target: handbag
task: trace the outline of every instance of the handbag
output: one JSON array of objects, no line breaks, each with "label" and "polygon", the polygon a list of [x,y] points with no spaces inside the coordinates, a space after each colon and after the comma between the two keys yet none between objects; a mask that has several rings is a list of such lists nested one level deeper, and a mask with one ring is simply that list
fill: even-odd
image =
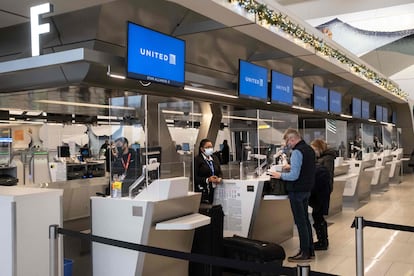
[{"label": "handbag", "polygon": [[273,178],[272,177],[269,181],[265,181],[264,184],[264,195],[286,195],[288,194],[286,188],[286,183],[284,180]]}]

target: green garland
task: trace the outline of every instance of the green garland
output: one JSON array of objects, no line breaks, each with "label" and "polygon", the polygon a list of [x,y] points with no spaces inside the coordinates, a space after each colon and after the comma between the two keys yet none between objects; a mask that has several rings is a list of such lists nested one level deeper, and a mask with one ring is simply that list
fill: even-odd
[{"label": "green garland", "polygon": [[245,9],[249,13],[257,15],[258,21],[261,22],[265,22],[268,24],[279,28],[286,33],[313,47],[317,51],[326,56],[331,57],[339,61],[340,63],[348,65],[352,71],[361,75],[368,80],[372,81],[385,89],[391,93],[398,96],[406,101],[409,95],[387,79],[382,77],[376,72],[363,65],[358,64],[336,49],[328,45],[320,38],[310,33],[306,32],[305,28],[296,23],[292,22],[287,16],[269,9],[265,4],[258,3],[253,0],[228,0],[230,3],[237,2],[239,6]]}]

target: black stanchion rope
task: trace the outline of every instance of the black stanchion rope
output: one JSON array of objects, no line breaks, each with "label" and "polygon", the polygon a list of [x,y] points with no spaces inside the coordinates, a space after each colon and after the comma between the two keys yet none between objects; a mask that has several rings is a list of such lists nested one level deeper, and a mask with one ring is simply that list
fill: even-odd
[{"label": "black stanchion rope", "polygon": [[[204,255],[195,253],[190,253],[145,245],[138,244],[106,238],[62,228],[58,228],[58,233],[61,234],[78,238],[84,240],[96,242],[103,244],[142,252],[152,254],[195,262],[234,269],[258,272],[277,273],[280,275],[296,275],[296,268],[281,267],[280,265],[273,263],[258,263],[226,258],[221,257]],[[311,275],[320,276],[331,276],[333,275],[319,272],[313,272],[312,270]]]},{"label": "black stanchion rope", "polygon": [[[371,227],[380,228],[393,230],[410,232],[414,232],[414,227],[410,226],[402,225],[387,223],[378,222],[365,220],[363,218],[363,225],[361,226],[366,227],[366,226]],[[355,228],[355,219],[351,226],[351,228]]]}]

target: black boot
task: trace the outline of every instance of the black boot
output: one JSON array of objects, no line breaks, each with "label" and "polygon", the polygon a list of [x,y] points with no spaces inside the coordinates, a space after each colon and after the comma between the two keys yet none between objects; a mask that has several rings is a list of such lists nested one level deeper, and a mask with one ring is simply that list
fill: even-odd
[{"label": "black boot", "polygon": [[316,231],[316,233],[318,241],[314,243],[314,249],[317,250],[327,250],[329,245],[328,239],[327,224],[325,220],[324,222],[316,224],[316,223],[313,225]]}]

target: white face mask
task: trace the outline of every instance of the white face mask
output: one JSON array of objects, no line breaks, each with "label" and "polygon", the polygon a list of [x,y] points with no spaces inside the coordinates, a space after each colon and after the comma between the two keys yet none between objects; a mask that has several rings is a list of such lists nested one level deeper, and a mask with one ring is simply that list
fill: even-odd
[{"label": "white face mask", "polygon": [[214,152],[213,148],[206,148],[204,152],[205,155],[207,156],[211,156],[213,153]]}]

